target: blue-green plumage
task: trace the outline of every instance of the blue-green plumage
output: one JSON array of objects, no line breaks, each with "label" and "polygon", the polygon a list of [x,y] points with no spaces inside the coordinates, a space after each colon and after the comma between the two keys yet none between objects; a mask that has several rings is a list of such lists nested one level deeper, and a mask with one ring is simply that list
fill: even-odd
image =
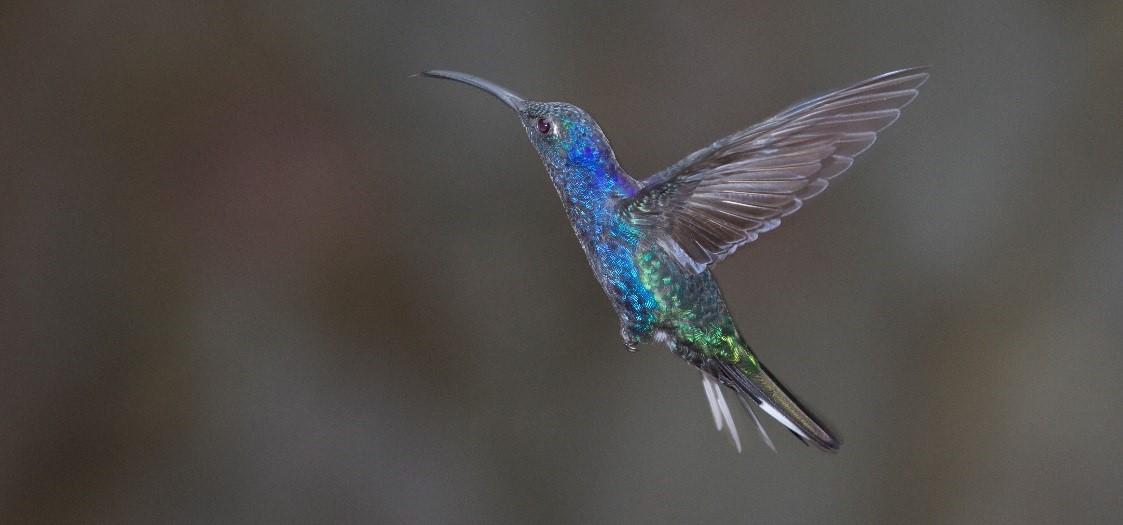
[{"label": "blue-green plumage", "polygon": [[825,188],[829,179],[848,168],[856,155],[872,144],[877,132],[892,123],[928,76],[923,68],[896,71],[796,105],[763,122],[718,141],[639,183],[620,167],[602,130],[587,113],[567,103],[528,101],[499,86],[468,74],[432,70],[425,75],[465,82],[495,95],[516,111],[549,174],[593,270],[619,317],[626,347],[653,341],[667,342],[675,354],[702,370],[715,421],[720,430],[724,423],[735,428],[716,380],[735,391],[747,410],[752,400],[801,439],[834,450],[840,441],[776,382],[754,355],[735,326],[708,267],[777,225],[782,219]]}]

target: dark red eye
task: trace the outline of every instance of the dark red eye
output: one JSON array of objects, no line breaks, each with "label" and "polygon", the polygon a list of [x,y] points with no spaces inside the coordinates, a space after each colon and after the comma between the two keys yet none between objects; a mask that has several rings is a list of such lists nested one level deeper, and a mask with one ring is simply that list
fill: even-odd
[{"label": "dark red eye", "polygon": [[552,125],[550,121],[544,117],[539,117],[537,120],[537,130],[542,134],[549,134],[552,129]]}]

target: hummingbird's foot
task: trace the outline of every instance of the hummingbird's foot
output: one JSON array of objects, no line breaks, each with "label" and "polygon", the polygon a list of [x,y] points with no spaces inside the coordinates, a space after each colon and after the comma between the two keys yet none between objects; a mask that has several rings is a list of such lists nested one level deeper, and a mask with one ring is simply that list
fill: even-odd
[{"label": "hummingbird's foot", "polygon": [[624,345],[627,350],[631,352],[636,352],[638,344],[642,341],[628,328],[621,328],[621,336],[623,339]]},{"label": "hummingbird's foot", "polygon": [[638,344],[654,343],[666,343],[671,344],[673,340],[671,334],[661,327],[653,327],[648,324],[636,324],[625,318],[621,318],[620,331],[625,347],[632,352],[636,352]]}]

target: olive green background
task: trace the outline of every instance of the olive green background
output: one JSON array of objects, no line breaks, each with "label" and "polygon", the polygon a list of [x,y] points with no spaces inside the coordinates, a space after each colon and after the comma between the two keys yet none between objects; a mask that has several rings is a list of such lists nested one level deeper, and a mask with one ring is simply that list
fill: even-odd
[{"label": "olive green background", "polygon": [[[313,522],[418,523],[1091,523],[1123,520],[1123,385],[1123,4],[1116,2],[831,2],[825,1],[708,4],[271,2],[267,3],[29,2],[0,6],[0,522],[190,523]],[[765,364],[843,435],[843,449],[834,455],[805,448],[772,421],[764,422],[779,446],[773,455],[739,415],[747,450],[740,456],[712,424],[697,372],[656,345],[629,354],[546,176],[514,117],[503,104],[463,85],[410,76],[435,67],[476,73],[532,99],[572,101],[598,118],[628,172],[639,179],[794,102],[898,67],[933,65],[920,97],[836,185],[716,269],[734,316]]]}]

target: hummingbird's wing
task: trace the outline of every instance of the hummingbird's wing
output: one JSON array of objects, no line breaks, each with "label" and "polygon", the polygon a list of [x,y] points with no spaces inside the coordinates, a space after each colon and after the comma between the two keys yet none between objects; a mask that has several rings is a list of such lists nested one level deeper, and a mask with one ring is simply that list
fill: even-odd
[{"label": "hummingbird's wing", "polygon": [[825,190],[829,179],[845,171],[857,155],[874,143],[876,133],[896,121],[901,109],[917,95],[917,89],[928,77],[926,66],[891,72],[793,106],[763,122],[722,139],[647,179],[638,193],[621,203],[621,212],[634,223],[653,233],[656,241],[684,267],[698,274],[735,251],[741,245],[756,239],[758,234],[777,227],[781,218],[799,209],[803,201]]}]

